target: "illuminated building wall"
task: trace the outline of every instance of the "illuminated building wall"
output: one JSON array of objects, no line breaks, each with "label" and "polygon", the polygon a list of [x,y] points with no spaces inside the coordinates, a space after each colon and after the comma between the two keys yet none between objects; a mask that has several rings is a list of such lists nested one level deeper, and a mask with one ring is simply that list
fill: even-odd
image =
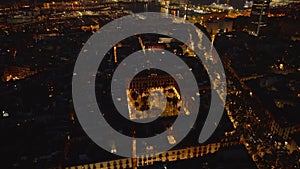
[{"label": "illuminated building wall", "polygon": [[205,23],[207,31],[211,34],[209,35],[216,35],[217,33],[226,32],[231,32],[233,28],[233,22],[230,20],[212,20],[214,21],[210,21]]}]

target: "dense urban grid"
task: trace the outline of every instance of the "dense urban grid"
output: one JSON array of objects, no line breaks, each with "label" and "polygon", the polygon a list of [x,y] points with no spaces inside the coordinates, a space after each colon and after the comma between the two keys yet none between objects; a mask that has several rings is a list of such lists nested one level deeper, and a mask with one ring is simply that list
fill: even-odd
[{"label": "dense urban grid", "polygon": [[[300,168],[300,118],[299,114],[300,102],[300,3],[296,0],[265,0],[241,1],[219,0],[215,1],[161,0],[125,0],[121,1],[115,0],[47,1],[28,0],[12,1],[0,0],[0,148],[2,168],[69,168],[165,168],[241,169],[285,169]],[[211,97],[211,84],[218,86],[218,81],[210,81],[204,66],[193,50],[189,48],[182,42],[167,36],[152,34],[135,35],[122,40],[108,51],[98,69],[96,77],[96,94],[98,103],[106,120],[119,132],[133,138],[151,136],[161,133],[171,126],[178,116],[179,110],[183,109],[186,115],[197,112],[188,112],[182,104],[180,90],[175,80],[166,72],[155,69],[140,72],[131,82],[127,90],[129,105],[129,116],[131,120],[148,118],[157,120],[146,125],[124,122],[120,123],[121,118],[113,104],[110,93],[112,77],[117,67],[126,57],[134,52],[145,49],[154,51],[167,50],[175,54],[187,64],[197,80],[201,101],[196,123],[186,137],[180,143],[175,139],[176,132],[171,130],[167,138],[169,144],[177,146],[166,152],[157,152],[154,145],[145,145],[146,156],[139,156],[135,158],[126,158],[116,155],[119,148],[112,143],[110,153],[104,150],[93,142],[84,132],[77,119],[72,100],[72,81],[75,62],[81,49],[91,35],[113,20],[128,15],[142,12],[160,12],[180,17],[192,23],[206,35],[216,49],[223,63],[227,80],[227,95],[223,117],[212,137],[206,143],[198,144],[198,138],[208,113]],[[166,95],[166,102],[159,101]],[[153,111],[145,113],[151,106]]]}]

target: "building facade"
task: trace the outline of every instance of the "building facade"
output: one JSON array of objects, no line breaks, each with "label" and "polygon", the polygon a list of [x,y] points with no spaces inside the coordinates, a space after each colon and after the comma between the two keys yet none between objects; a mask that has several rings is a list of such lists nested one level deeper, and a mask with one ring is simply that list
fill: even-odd
[{"label": "building facade", "polygon": [[249,33],[253,35],[258,36],[261,30],[261,28],[267,26],[267,20],[269,12],[269,8],[270,2],[272,0],[254,0],[251,12],[251,20],[252,26],[251,24],[250,32]]}]

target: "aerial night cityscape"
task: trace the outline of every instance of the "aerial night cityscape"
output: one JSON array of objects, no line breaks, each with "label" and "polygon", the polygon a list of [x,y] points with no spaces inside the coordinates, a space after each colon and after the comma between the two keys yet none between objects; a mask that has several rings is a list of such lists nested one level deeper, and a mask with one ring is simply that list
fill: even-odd
[{"label": "aerial night cityscape", "polygon": [[[294,0],[0,0],[0,153],[1,169],[165,169],[300,169],[300,0]],[[112,45],[99,62],[96,72],[88,72],[87,77],[82,78],[85,74],[77,71],[77,63],[90,68],[93,64],[87,64],[91,47],[96,49],[94,54],[97,59],[99,51],[96,47],[107,45],[109,40],[118,37],[127,30],[124,25],[129,25],[131,30],[138,32],[142,29],[138,23],[145,23],[142,27],[165,32],[159,33],[141,31],[119,39]],[[130,145],[118,144],[121,138],[110,139],[111,132],[103,129],[97,140],[88,132],[97,128],[85,126],[83,122],[91,118],[91,124],[98,127],[109,126],[116,132],[130,140]],[[100,115],[107,122],[92,122],[95,113],[93,107],[86,112],[78,112],[81,108],[94,106],[84,98],[94,95]],[[164,70],[157,67],[145,68],[139,58],[146,58],[146,65],[151,63],[147,59],[160,55],[151,65],[168,65],[170,69]],[[84,86],[80,88],[82,95],[73,95],[79,90],[74,83],[79,82],[89,85],[93,82],[88,79],[94,79],[93,94]],[[191,30],[185,30],[178,26],[181,22],[190,24],[197,29],[199,38],[192,36]],[[213,125],[212,134],[206,141],[199,141],[207,124]],[[162,142],[138,141],[151,137],[160,137],[170,149],[161,152]],[[180,119],[186,120],[195,117],[192,124],[184,123],[180,126],[187,126],[189,132],[175,126]],[[157,13],[163,16],[159,23],[154,22],[146,13]],[[135,16],[138,21],[131,23],[124,23],[118,19]],[[106,39],[98,39],[98,43],[92,46],[90,40],[105,33]],[[121,151],[128,148],[132,156],[123,156]],[[187,41],[181,41],[180,34],[190,36]],[[123,105],[126,109],[125,113],[120,111],[117,102]],[[212,70],[213,65],[222,64],[222,69]],[[191,86],[196,85],[196,92],[190,87],[182,87],[182,83]],[[223,110],[219,120],[215,117],[218,110]],[[189,82],[188,73],[192,75],[195,83]],[[114,85],[124,86],[124,90],[115,89]],[[182,65],[170,65],[178,59]],[[116,77],[117,72],[122,73],[121,80]],[[107,147],[103,147],[98,144],[99,139]],[[169,22],[175,25],[170,32]],[[172,62],[166,61],[169,56],[173,57]],[[129,70],[135,70],[135,74],[130,75]],[[166,70],[176,70],[174,75]],[[83,105],[76,105],[81,98]],[[216,95],[218,103],[212,103]],[[119,30],[119,35],[113,30]],[[204,50],[199,53],[198,48]],[[139,66],[144,68],[141,72]],[[187,66],[187,71],[182,70]],[[121,98],[120,93],[126,98]]]}]

